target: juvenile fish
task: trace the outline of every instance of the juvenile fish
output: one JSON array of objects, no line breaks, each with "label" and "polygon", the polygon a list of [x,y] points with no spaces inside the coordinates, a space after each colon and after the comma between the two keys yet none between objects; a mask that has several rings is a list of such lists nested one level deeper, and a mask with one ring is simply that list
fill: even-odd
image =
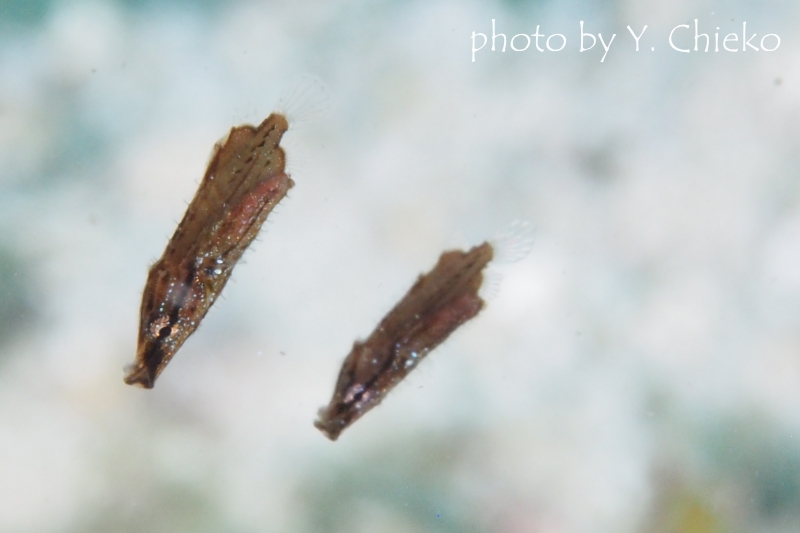
[{"label": "juvenile fish", "polygon": [[365,341],[356,341],[343,363],[329,404],[320,409],[314,425],[334,442],[342,431],[375,406],[433,350],[463,324],[477,315],[486,306],[483,297],[494,289],[492,281],[499,281],[498,276],[486,281],[484,272],[488,264],[514,262],[527,256],[533,245],[533,231],[526,221],[515,221],[507,230],[493,239],[466,251],[453,250],[444,252],[430,272],[420,276],[405,296],[384,318]]},{"label": "juvenile fish", "polygon": [[486,304],[478,294],[483,282],[483,270],[493,258],[494,250],[488,241],[465,252],[456,250],[444,252],[431,272],[421,275],[401,301],[390,311],[366,340],[356,342],[343,364],[329,406],[321,408],[315,426],[332,440],[336,440],[342,431],[372,408],[379,404],[389,391],[409,374],[429,352],[440,344],[461,325],[478,314]]},{"label": "juvenile fish", "polygon": [[127,368],[126,383],[152,389],[156,379],[189,336],[193,333],[223,289],[239,259],[258,233],[268,215],[295,183],[285,171],[285,152],[278,144],[289,126],[285,115],[273,113],[257,127],[246,125],[232,128],[227,138],[218,143],[198,190],[160,259],[150,269],[142,297],[137,353],[134,363]]}]

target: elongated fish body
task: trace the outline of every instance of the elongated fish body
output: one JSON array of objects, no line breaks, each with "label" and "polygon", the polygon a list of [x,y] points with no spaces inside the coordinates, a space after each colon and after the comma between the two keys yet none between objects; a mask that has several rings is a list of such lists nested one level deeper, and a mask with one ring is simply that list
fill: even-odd
[{"label": "elongated fish body", "polygon": [[483,281],[483,270],[493,258],[494,250],[488,241],[465,252],[457,251],[444,252],[431,272],[421,275],[401,301],[390,311],[366,340],[356,342],[343,363],[330,404],[320,410],[315,426],[332,440],[336,440],[342,431],[372,408],[379,404],[386,395],[415,368],[424,357],[464,323],[477,315],[485,305],[478,293]]},{"label": "elongated fish body", "polygon": [[232,128],[227,138],[217,144],[205,174],[195,196],[161,257],[150,269],[143,293],[136,360],[127,370],[125,383],[152,389],[156,379],[186,340],[196,329],[225,286],[234,267],[257,234],[269,214],[295,183],[285,172],[285,154],[279,144],[289,125],[284,115],[273,113],[257,127],[246,125]]}]

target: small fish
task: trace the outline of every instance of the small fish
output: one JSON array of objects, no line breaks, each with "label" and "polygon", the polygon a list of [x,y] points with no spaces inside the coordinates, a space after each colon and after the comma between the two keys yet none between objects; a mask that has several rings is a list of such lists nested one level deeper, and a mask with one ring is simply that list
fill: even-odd
[{"label": "small fish", "polygon": [[285,171],[285,153],[279,144],[288,127],[287,116],[274,112],[257,127],[246,125],[232,128],[228,136],[217,144],[205,174],[195,196],[161,257],[150,269],[142,298],[136,361],[127,368],[126,383],[149,389],[153,387],[156,379],[189,336],[193,333],[223,289],[239,259],[256,236],[268,215],[295,183]]},{"label": "small fish", "polygon": [[507,238],[481,244],[465,252],[457,250],[443,252],[433,270],[427,274],[421,275],[400,302],[389,312],[365,341],[357,341],[343,363],[330,404],[321,409],[314,425],[329,438],[335,441],[342,431],[375,406],[435,348],[444,341],[460,326],[477,315],[486,305],[479,293],[484,282],[484,270],[490,262],[500,256],[509,261],[520,259],[527,254],[532,243],[527,233],[527,226],[522,224]]}]

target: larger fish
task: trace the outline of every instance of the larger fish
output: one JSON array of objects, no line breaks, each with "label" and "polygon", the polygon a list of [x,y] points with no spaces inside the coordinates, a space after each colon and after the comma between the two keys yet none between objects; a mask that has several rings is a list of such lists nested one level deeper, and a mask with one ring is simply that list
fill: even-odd
[{"label": "larger fish", "polygon": [[150,269],[142,299],[136,360],[127,368],[126,383],[152,389],[156,379],[186,340],[195,330],[223,289],[239,259],[258,233],[267,216],[295,183],[285,171],[285,152],[279,145],[283,134],[289,129],[285,115],[273,113],[257,127],[246,125],[232,128],[227,138],[218,143],[198,190],[160,259]]}]

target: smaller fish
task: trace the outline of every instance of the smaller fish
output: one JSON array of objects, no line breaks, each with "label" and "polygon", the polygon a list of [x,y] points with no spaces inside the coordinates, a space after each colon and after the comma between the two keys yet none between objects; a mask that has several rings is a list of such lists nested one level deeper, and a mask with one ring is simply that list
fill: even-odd
[{"label": "smaller fish", "polygon": [[217,144],[199,188],[161,257],[150,269],[142,297],[137,352],[135,362],[127,368],[126,383],[149,389],[185,341],[196,329],[227,283],[234,267],[257,234],[272,209],[282,200],[294,183],[285,170],[285,153],[279,144],[289,125],[284,114],[273,113],[257,127],[246,125],[232,128],[227,138]]},{"label": "smaller fish", "polygon": [[504,261],[518,260],[527,255],[532,243],[526,223],[517,223],[512,228],[512,232],[493,241],[488,241],[465,252],[457,250],[443,252],[433,270],[420,276],[402,300],[389,312],[365,341],[356,341],[350,353],[344,360],[330,403],[320,410],[314,425],[331,440],[335,441],[342,431],[375,406],[433,350],[463,324],[477,315],[486,305],[479,293],[484,282],[484,268],[500,255]]}]

